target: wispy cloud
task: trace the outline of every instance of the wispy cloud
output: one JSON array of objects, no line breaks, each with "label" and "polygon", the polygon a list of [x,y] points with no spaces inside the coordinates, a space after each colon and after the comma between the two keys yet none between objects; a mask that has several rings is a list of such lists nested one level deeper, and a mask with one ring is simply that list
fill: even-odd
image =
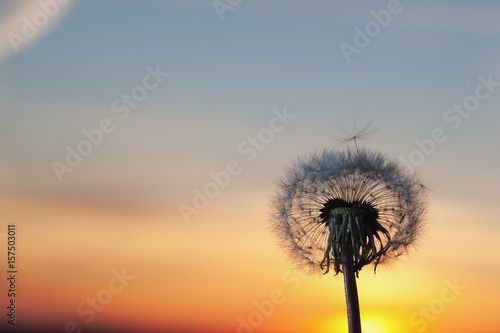
[{"label": "wispy cloud", "polygon": [[20,0],[14,4],[11,2],[4,2],[0,3],[0,13],[7,13],[0,16],[0,61],[17,52],[21,52],[34,45],[50,32],[61,20],[73,4],[74,0],[67,3],[55,1],[32,1]]}]

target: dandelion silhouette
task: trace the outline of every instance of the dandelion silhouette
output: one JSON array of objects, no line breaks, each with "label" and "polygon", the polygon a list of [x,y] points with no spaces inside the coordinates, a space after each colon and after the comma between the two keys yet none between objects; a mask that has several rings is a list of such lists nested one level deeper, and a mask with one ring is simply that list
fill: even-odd
[{"label": "dandelion silhouette", "polygon": [[[276,193],[272,201],[272,229],[296,266],[309,272],[327,274],[332,269],[337,274],[342,271],[344,278],[349,329],[349,333],[360,333],[361,329],[356,280],[358,273],[364,266],[373,265],[375,272],[378,265],[398,257],[407,252],[408,248],[419,235],[425,210],[425,195],[419,178],[395,160],[389,158],[381,153],[358,148],[356,139],[360,138],[359,133],[345,141],[354,141],[356,149],[333,150],[325,149],[320,153],[299,159],[289,166],[284,175],[278,182]],[[367,125],[361,130],[366,131]]]}]

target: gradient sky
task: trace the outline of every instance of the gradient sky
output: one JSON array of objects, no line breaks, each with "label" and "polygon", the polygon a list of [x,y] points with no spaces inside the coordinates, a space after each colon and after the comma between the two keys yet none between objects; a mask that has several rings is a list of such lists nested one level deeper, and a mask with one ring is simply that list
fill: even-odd
[{"label": "gradient sky", "polygon": [[[380,267],[375,275],[368,269],[362,271],[358,283],[364,333],[449,333],[500,333],[500,259],[494,247],[500,242],[500,226],[497,212],[500,156],[497,148],[500,119],[500,4],[495,1],[401,1],[389,21],[347,60],[340,45],[356,45],[356,32],[374,25],[374,12],[386,11],[391,1],[220,1],[235,6],[220,18],[211,0],[198,1],[162,0],[77,0],[51,7],[56,1],[3,1],[0,7],[0,244],[5,252],[7,224],[18,225],[18,330],[36,327],[39,332],[62,332],[72,320],[85,332],[114,329],[135,332],[290,332],[346,332],[346,319],[342,277],[307,277],[294,270],[268,230],[269,202],[277,178],[291,159],[335,145],[339,120],[351,124],[354,117],[359,128],[372,119],[378,133],[360,144],[400,159],[416,161],[422,149],[431,149],[415,166],[432,195],[426,230],[415,251],[390,267]],[[69,149],[76,149],[86,138],[82,132],[97,129],[103,121],[113,127],[78,165],[58,179],[53,162],[64,164]],[[185,219],[178,207],[193,204],[193,198],[232,160],[240,171],[196,213]],[[249,136],[258,135],[283,109],[295,117],[261,149],[250,152]],[[88,310],[87,299],[109,294],[110,282],[122,270],[132,277],[91,320],[77,310]],[[151,76],[145,81],[156,86],[127,115],[122,96],[140,90],[147,75],[157,69],[165,74],[156,82]],[[55,11],[16,51],[11,42],[13,34],[22,36],[36,17],[44,19],[42,4]],[[484,97],[472,111],[459,114],[452,106],[473,101],[478,88]],[[7,285],[3,277],[0,284],[2,307],[7,303]],[[429,144],[435,130],[441,131],[440,142]],[[280,295],[278,304],[268,307],[273,295]],[[255,314],[262,305],[269,313]],[[1,269],[4,277],[6,261],[2,258]],[[256,324],[243,328],[241,322]],[[0,327],[9,328],[3,318]]]}]

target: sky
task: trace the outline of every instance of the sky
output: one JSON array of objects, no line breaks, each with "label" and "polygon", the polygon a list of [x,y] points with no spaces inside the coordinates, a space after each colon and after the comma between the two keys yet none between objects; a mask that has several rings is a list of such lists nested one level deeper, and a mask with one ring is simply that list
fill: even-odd
[{"label": "sky", "polygon": [[[366,148],[381,151],[418,173],[429,190],[429,210],[424,233],[411,253],[392,265],[361,271],[358,281],[363,333],[444,333],[500,333],[500,260],[494,247],[500,241],[500,226],[497,213],[500,157],[497,147],[500,99],[500,4],[494,1],[389,1],[135,0],[20,0],[0,3],[0,248],[7,253],[9,225],[15,225],[16,296],[10,298],[6,254],[1,261],[2,331],[73,332],[163,332],[202,333],[347,332],[347,324],[342,276],[308,276],[295,270],[269,229],[270,202],[277,180],[291,160],[325,149],[346,149],[337,143],[339,123],[358,130],[371,121],[377,133],[357,143]],[[16,303],[16,325],[8,324],[5,310],[13,298]]]}]

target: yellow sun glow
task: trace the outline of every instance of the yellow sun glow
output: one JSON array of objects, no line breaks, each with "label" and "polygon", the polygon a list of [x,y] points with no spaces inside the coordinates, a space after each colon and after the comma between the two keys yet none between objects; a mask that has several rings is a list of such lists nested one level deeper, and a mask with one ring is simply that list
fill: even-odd
[{"label": "yellow sun glow", "polygon": [[[361,324],[363,333],[400,333],[404,328],[403,321],[395,315],[384,313],[362,313],[362,317]],[[326,333],[335,332],[348,332],[347,315],[345,314],[339,315],[341,314],[327,318],[323,318],[319,323],[318,331]]]}]

